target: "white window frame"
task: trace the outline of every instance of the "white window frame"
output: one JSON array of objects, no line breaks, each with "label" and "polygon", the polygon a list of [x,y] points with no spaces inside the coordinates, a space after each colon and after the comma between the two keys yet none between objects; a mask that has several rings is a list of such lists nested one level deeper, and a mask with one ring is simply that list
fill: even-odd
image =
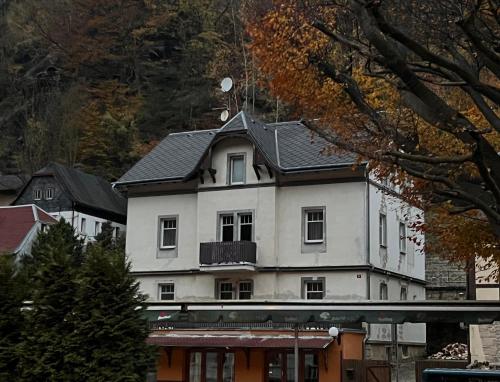
[{"label": "white window frame", "polygon": [[[175,284],[172,282],[165,282],[163,283],[159,283],[158,286],[158,300],[161,301],[170,301],[175,300]],[[163,291],[163,287],[172,287],[172,291]],[[172,298],[163,298],[163,295],[171,295]]]},{"label": "white window frame", "polygon": [[[219,242],[223,242],[223,227],[228,226],[232,226],[233,230],[233,241],[241,241],[241,225],[251,225],[251,242],[255,241],[254,240],[255,234],[255,222],[254,211],[250,210],[238,211],[226,211],[218,212],[218,238]],[[250,216],[251,223],[242,223],[242,216]],[[232,217],[232,224],[226,224],[223,222],[225,217]]]},{"label": "white window frame", "polygon": [[80,221],[80,232],[85,235],[86,233],[86,218],[84,217],[82,217]]},{"label": "white window frame", "polygon": [[43,195],[43,192],[41,188],[35,188],[33,191],[33,199],[36,200],[41,200]]},{"label": "white window frame", "polygon": [[379,288],[379,298],[380,300],[387,301],[388,299],[388,287],[387,283],[383,282],[381,282]]},{"label": "white window frame", "polygon": [[399,250],[401,254],[406,254],[407,252],[407,230],[406,223],[400,221],[398,230],[399,234]]},{"label": "white window frame", "polygon": [[[245,153],[237,153],[233,154],[229,154],[228,157],[228,168],[229,172],[228,177],[228,183],[231,185],[241,185],[246,183],[246,157]],[[243,180],[241,181],[233,181],[233,176],[234,160],[236,159],[241,159],[243,162]]]},{"label": "white window frame", "polygon": [[[177,216],[162,216],[164,217],[160,217],[159,222],[160,227],[159,228],[159,248],[163,250],[168,249],[174,249],[177,247],[178,243],[178,220]],[[175,232],[175,241],[174,245],[164,245],[163,238],[164,240],[164,235],[163,235],[165,230],[174,230]],[[165,228],[165,223],[167,222],[171,222],[173,221],[175,225],[175,227],[169,227]]]},{"label": "white window frame", "polygon": [[[318,279],[309,279],[303,280],[303,295],[306,300],[320,300],[317,298],[309,298],[309,294],[322,292],[322,295],[321,299],[324,299],[325,295],[325,281],[322,277]],[[316,283],[321,285],[321,290],[308,290],[309,285],[316,284]]]},{"label": "white window frame", "polygon": [[[305,208],[304,211],[304,243],[309,244],[322,244],[325,240],[325,208]],[[309,240],[308,235],[309,223],[314,223],[322,222],[322,239],[317,239]],[[309,213],[317,213],[322,212],[322,220],[309,220]]]},{"label": "white window frame", "polygon": [[379,241],[380,247],[387,248],[387,216],[385,213],[381,212],[379,214]]},{"label": "white window frame", "polygon": [[[235,283],[230,281],[220,280],[218,281],[217,290],[217,298],[220,300],[235,300]],[[231,298],[229,299],[223,299],[222,296],[222,285],[230,285],[231,287]],[[229,293],[229,291],[224,291],[224,293]]]},{"label": "white window frame", "polygon": [[[249,300],[247,299],[240,299],[240,292],[250,292],[250,299],[252,299],[254,290],[254,284],[252,280],[241,280],[235,281],[224,279],[216,279],[217,284],[217,288],[216,292],[217,294],[216,298],[219,300],[230,300],[228,299],[222,299],[222,285],[231,285],[231,300]],[[241,285],[243,284],[250,285],[250,291],[241,291]],[[229,294],[229,291],[225,291],[223,292]]]},{"label": "white window frame", "polygon": [[[253,295],[253,284],[252,280],[242,280],[238,282],[238,300],[247,300],[252,299]],[[241,293],[243,292],[246,293],[250,293],[250,298],[246,299],[242,299],[241,297]],[[248,290],[242,291],[241,288],[242,285],[248,285],[250,286],[250,290]]]},{"label": "white window frame", "polygon": [[[253,241],[254,228],[253,219],[253,213],[251,212],[239,212],[241,213],[237,213],[237,223],[238,221],[237,230],[237,240],[241,242],[241,231],[242,225],[250,225],[251,229],[251,236],[250,241]],[[246,222],[247,223],[244,223],[241,218],[245,216],[250,216],[250,223]]]},{"label": "white window frame", "polygon": [[408,287],[406,286],[402,286],[400,292],[400,300],[403,301],[407,301],[408,299]]},{"label": "white window frame", "polygon": [[45,198],[46,200],[50,200],[54,199],[55,189],[52,187],[47,187],[45,191]]},{"label": "white window frame", "polygon": [[94,230],[94,236],[97,236],[101,231],[101,222],[97,221],[95,221]]},{"label": "white window frame", "polygon": [[[235,235],[235,214],[233,213],[221,213],[219,216],[219,241],[221,242],[223,241],[223,237],[224,227],[232,227],[233,235],[233,240],[234,242],[237,237],[237,232]],[[224,223],[224,218],[229,218],[229,216],[232,220],[233,221],[229,224],[230,223]]]}]

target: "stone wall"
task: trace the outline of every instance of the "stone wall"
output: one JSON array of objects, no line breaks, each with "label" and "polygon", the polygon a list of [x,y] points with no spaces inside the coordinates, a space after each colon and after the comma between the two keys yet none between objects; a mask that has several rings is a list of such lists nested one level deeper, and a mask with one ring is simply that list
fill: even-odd
[{"label": "stone wall", "polygon": [[[449,260],[442,258],[435,254],[428,253],[426,256],[426,273],[427,289],[431,292],[427,299],[435,299],[432,297],[441,297],[438,299],[456,299],[455,291],[460,292],[465,292],[466,284],[466,273],[464,269],[464,265],[460,263],[450,263]],[[443,294],[436,294],[440,289]]]}]

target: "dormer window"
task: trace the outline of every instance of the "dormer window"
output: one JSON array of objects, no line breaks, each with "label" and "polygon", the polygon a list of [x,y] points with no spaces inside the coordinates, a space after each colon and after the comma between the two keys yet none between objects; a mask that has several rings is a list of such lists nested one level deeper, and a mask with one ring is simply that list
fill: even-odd
[{"label": "dormer window", "polygon": [[45,199],[48,200],[52,200],[54,197],[54,188],[52,187],[48,187],[45,191]]},{"label": "dormer window", "polygon": [[34,200],[41,200],[42,198],[42,189],[38,188],[37,188],[35,189],[34,190]]},{"label": "dormer window", "polygon": [[245,154],[233,154],[229,156],[229,184],[233,185],[238,184],[245,184]]}]

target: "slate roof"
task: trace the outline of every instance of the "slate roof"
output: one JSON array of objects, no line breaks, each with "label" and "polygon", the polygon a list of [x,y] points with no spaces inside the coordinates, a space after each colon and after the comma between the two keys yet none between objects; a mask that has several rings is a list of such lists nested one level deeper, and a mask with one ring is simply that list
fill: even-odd
[{"label": "slate roof", "polygon": [[113,189],[111,184],[103,178],[55,163],[51,163],[35,173],[34,177],[40,176],[53,175],[67,190],[72,201],[80,205],[117,214],[126,217],[126,212],[127,204],[126,199]]},{"label": "slate roof", "polygon": [[3,191],[12,191],[14,192],[20,189],[21,189],[25,182],[25,178],[23,176],[13,175],[4,175],[0,174],[0,192]]},{"label": "slate roof", "polygon": [[114,184],[121,185],[159,181],[172,181],[186,180],[193,175],[214,140],[225,135],[245,135],[254,142],[257,148],[265,158],[270,166],[281,173],[307,171],[352,164],[356,162],[356,154],[326,155],[321,152],[329,144],[318,136],[313,137],[310,130],[302,123],[298,121],[270,124],[266,124],[242,111],[235,116],[219,129],[178,133],[173,133],[167,136],[159,145],[143,158]]},{"label": "slate roof", "polygon": [[35,205],[24,205],[20,206],[14,206],[0,207],[0,253],[15,253],[35,224],[38,221],[45,224],[53,224],[57,222],[57,220]]}]

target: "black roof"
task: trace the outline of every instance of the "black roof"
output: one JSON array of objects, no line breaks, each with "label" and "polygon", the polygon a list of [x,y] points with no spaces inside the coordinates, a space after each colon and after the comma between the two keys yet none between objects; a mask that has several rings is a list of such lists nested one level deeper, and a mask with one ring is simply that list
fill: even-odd
[{"label": "black roof", "polygon": [[82,206],[113,213],[126,218],[127,203],[126,199],[113,189],[111,184],[103,178],[72,168],[55,163],[51,163],[35,173],[33,177],[52,175],[65,187],[68,192],[70,199],[77,204]]},{"label": "black roof", "polygon": [[14,192],[22,188],[26,181],[26,177],[22,175],[4,175],[0,174],[0,191],[10,191]]},{"label": "black roof", "polygon": [[215,140],[226,135],[244,135],[252,141],[271,167],[280,173],[293,172],[302,172],[355,164],[357,159],[356,155],[351,153],[339,154],[323,154],[323,150],[330,144],[317,135],[313,136],[312,132],[301,121],[294,121],[270,124],[266,124],[241,111],[219,129],[173,133],[169,135],[162,141],[147,155],[137,163],[114,184],[122,185],[155,181],[176,181],[189,179],[196,171],[208,150]]}]

